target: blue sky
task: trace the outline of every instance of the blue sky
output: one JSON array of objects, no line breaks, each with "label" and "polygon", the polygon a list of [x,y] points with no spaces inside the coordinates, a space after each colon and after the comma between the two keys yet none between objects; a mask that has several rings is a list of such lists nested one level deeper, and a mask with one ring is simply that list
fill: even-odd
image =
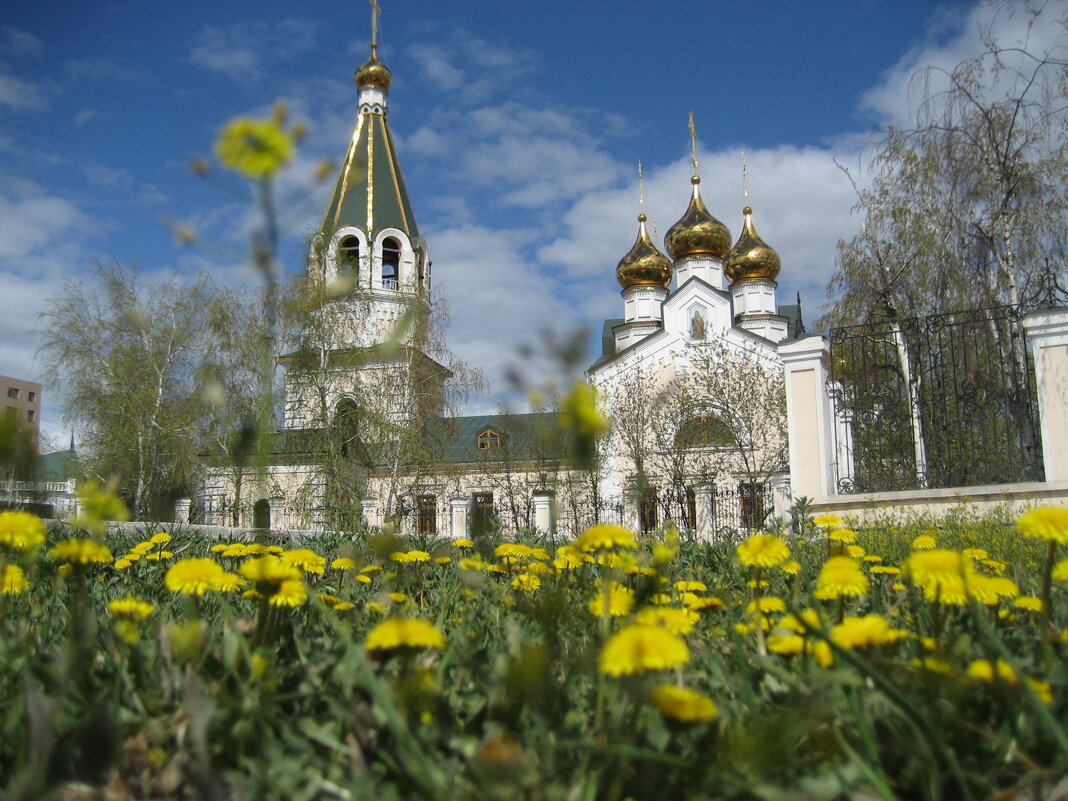
[{"label": "blue sky", "polygon": [[[884,124],[908,124],[911,72],[929,63],[950,67],[980,49],[979,30],[991,26],[1005,40],[1020,34],[1022,17],[960,2],[578,2],[382,2],[381,55],[394,74],[389,117],[421,232],[428,241],[436,285],[453,309],[449,342],[462,358],[485,369],[492,390],[468,409],[494,411],[504,394],[503,370],[516,359],[516,348],[549,326],[560,335],[619,314],[621,306],[613,268],[634,239],[637,204],[636,162],[641,158],[646,174],[646,210],[661,236],[687,207],[690,171],[687,113],[695,111],[705,202],[733,231],[741,230],[741,150],[750,164],[750,196],[760,234],[781,253],[780,303],[801,292],[809,321],[819,313],[834,266],[835,242],[856,232],[852,189],[833,161],[856,166],[871,131]],[[352,73],[368,54],[369,13],[364,2],[93,3],[10,0],[0,13],[0,373],[42,382],[45,430],[60,444],[67,442],[54,384],[35,361],[37,317],[64,276],[79,277],[94,260],[135,262],[147,275],[210,270],[223,283],[253,280],[244,262],[251,223],[248,188],[225,174],[207,181],[189,173],[190,158],[208,155],[221,124],[238,113],[263,113],[282,97],[310,130],[296,161],[278,182],[284,205],[283,267],[299,270],[302,238],[319,221],[331,181],[317,185],[312,177],[322,161],[341,159],[357,109]],[[202,244],[181,249],[163,221],[169,219],[194,228]]]}]

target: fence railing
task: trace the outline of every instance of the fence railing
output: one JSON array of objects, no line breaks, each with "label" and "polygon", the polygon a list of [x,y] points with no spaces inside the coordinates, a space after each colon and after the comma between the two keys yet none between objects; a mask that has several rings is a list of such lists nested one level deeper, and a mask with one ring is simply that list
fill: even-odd
[{"label": "fence railing", "polygon": [[1041,480],[1044,474],[1033,370],[1025,344],[1020,307],[1004,306],[833,329],[830,335],[829,393],[834,405],[834,463],[837,492],[861,492],[946,487]]}]

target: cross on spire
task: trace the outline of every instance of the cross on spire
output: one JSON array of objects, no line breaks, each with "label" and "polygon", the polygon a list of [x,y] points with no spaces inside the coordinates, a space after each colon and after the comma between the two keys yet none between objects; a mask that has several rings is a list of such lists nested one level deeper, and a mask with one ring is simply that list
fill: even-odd
[{"label": "cross on spire", "polygon": [[691,139],[692,157],[693,172],[696,177],[698,170],[697,134],[696,133],[694,119],[694,111],[689,111],[689,130]]},{"label": "cross on spire", "polygon": [[372,48],[376,48],[378,43],[379,20],[380,10],[377,0],[370,0],[370,5],[372,10],[371,25],[371,42]]}]

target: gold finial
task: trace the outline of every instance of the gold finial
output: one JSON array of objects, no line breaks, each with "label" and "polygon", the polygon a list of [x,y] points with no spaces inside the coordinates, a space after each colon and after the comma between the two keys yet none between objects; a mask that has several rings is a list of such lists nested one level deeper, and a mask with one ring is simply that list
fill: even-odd
[{"label": "gold finial", "polygon": [[749,191],[748,172],[746,157],[743,150],[741,154],[742,165],[743,197],[747,207],[748,205]]},{"label": "gold finial", "polygon": [[379,18],[380,12],[380,8],[376,0],[370,0],[371,10],[372,8],[371,31],[371,44],[372,50],[376,50],[378,42]]},{"label": "gold finial", "polygon": [[694,177],[697,177],[698,169],[697,137],[695,128],[694,117],[694,111],[689,111],[689,130],[691,138],[692,156],[692,160]]}]

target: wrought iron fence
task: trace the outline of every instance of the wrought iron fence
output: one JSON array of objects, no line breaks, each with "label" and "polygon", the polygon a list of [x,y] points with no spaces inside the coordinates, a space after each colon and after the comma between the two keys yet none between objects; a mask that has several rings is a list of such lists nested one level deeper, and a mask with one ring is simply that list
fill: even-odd
[{"label": "wrought iron fence", "polygon": [[1041,480],[1043,471],[1033,373],[1023,335],[1021,308],[1015,305],[831,329],[830,393],[834,403],[835,468],[838,492],[866,492]]}]

